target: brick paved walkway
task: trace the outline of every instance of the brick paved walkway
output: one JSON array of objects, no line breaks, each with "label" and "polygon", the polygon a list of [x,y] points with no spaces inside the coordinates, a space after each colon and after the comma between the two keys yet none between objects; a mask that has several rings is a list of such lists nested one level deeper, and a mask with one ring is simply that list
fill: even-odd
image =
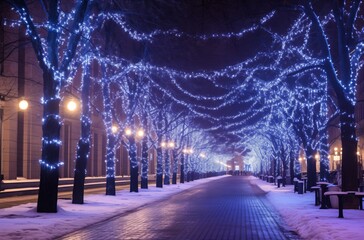
[{"label": "brick paved walkway", "polygon": [[267,239],[271,240],[282,239],[299,239],[295,234],[284,229],[282,221],[266,200],[263,192],[258,187],[249,184],[247,177],[237,176],[231,176],[200,185],[162,201],[154,203],[121,215],[105,222],[99,223],[65,236],[61,239],[160,239],[169,239],[194,240],[201,239]]}]

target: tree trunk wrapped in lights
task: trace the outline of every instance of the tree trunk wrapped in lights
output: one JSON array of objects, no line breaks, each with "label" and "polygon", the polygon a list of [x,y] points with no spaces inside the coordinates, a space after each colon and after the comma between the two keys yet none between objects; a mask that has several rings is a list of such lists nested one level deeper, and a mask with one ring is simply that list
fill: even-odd
[{"label": "tree trunk wrapped in lights", "polygon": [[105,163],[106,165],[106,195],[116,195],[115,184],[115,151],[116,137],[112,130],[113,125],[112,118],[112,109],[110,95],[110,85],[106,75],[106,67],[103,63],[102,67],[104,76],[103,77],[103,81],[101,82],[102,88],[104,111],[103,117],[107,135]]},{"label": "tree trunk wrapped in lights", "polygon": [[142,157],[141,162],[142,166],[141,181],[141,188],[144,189],[148,189],[148,170],[149,166],[148,157],[148,140],[146,136],[142,139]]},{"label": "tree trunk wrapped in lights", "polygon": [[163,187],[163,152],[161,146],[158,146],[156,150],[157,154],[157,160],[156,177],[156,187],[161,188]]},{"label": "tree trunk wrapped in lights", "polygon": [[82,82],[82,90],[81,94],[82,98],[82,105],[81,128],[81,136],[78,142],[76,159],[74,175],[74,183],[72,199],[72,203],[79,204],[84,204],[84,185],[86,173],[86,169],[89,155],[90,151],[90,146],[91,124],[91,117],[89,103],[90,98],[89,94],[90,88],[90,81],[89,62],[84,68]]},{"label": "tree trunk wrapped in lights", "polygon": [[128,151],[129,156],[130,172],[130,192],[138,192],[138,169],[137,152],[137,148],[136,144],[135,137],[136,136],[132,135],[128,137],[129,144],[127,145],[129,146]]},{"label": "tree trunk wrapped in lights", "polygon": [[167,142],[166,147],[164,151],[164,158],[165,162],[164,167],[164,185],[169,185],[170,183],[170,155],[168,147],[168,143]]},{"label": "tree trunk wrapped in lights", "polygon": [[181,158],[180,173],[180,183],[184,183],[185,181],[185,162],[184,153],[181,154]]},{"label": "tree trunk wrapped in lights", "polygon": [[178,166],[178,157],[177,150],[173,149],[172,151],[173,161],[173,169],[172,184],[177,184],[177,180]]},{"label": "tree trunk wrapped in lights", "polygon": [[[37,15],[36,19],[42,18],[43,22],[35,24],[28,7],[29,3],[22,0],[16,1],[6,1],[13,6],[15,11],[19,14],[20,20],[26,25],[26,31],[29,36],[38,61],[43,73],[43,117],[42,128],[43,132],[42,141],[42,158],[40,161],[41,166],[40,180],[37,209],[38,212],[57,212],[58,181],[59,177],[59,167],[62,163],[59,162],[60,137],[60,130],[61,126],[59,112],[60,94],[62,82],[68,77],[71,63],[77,51],[77,47],[82,33],[82,24],[85,17],[88,4],[88,0],[82,0],[77,2],[73,9],[72,14],[69,14],[69,18],[64,21],[60,21],[61,10],[59,1],[48,1],[47,8],[47,15],[43,17]],[[64,34],[62,40],[60,41],[61,34]],[[37,29],[40,25],[41,31]],[[70,25],[63,26],[65,23]],[[46,37],[41,36],[45,33]]]}]

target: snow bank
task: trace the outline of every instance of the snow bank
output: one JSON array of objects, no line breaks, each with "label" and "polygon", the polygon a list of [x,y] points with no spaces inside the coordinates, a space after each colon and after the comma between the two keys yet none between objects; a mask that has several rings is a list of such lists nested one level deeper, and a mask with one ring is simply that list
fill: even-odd
[{"label": "snow bank", "polygon": [[363,239],[364,214],[364,210],[356,210],[344,209],[344,219],[338,219],[338,209],[319,209],[319,206],[314,206],[315,200],[314,192],[309,192],[300,195],[296,193],[293,193],[293,186],[289,185],[285,187],[278,188],[274,185],[261,180],[254,177],[250,177],[250,182],[257,185],[264,191],[268,192],[267,197],[284,219],[286,223],[298,233],[302,238],[307,239],[323,240],[344,239],[356,240]]}]

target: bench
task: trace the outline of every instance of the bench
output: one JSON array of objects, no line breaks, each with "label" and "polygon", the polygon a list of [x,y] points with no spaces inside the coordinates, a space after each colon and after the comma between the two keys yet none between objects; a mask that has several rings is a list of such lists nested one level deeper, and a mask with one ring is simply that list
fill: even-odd
[{"label": "bench", "polygon": [[363,207],[362,200],[364,196],[364,192],[349,191],[345,192],[335,191],[330,191],[323,194],[326,196],[336,195],[338,197],[339,203],[339,214],[338,218],[343,218],[343,200],[344,196],[353,195],[359,198],[359,206],[360,210],[363,210]]},{"label": "bench", "polygon": [[349,194],[348,193],[348,192],[332,191],[328,192],[326,192],[325,191],[324,196],[329,196],[333,195],[338,197],[339,203],[339,213],[338,218],[343,218],[343,197]]}]

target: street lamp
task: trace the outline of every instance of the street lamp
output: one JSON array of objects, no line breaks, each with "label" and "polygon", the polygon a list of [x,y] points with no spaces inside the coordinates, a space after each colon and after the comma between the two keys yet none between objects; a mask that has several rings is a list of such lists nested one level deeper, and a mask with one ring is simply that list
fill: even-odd
[{"label": "street lamp", "polygon": [[114,124],[114,126],[113,124],[111,130],[113,134],[116,134],[117,133],[119,128],[118,127],[118,126]]},{"label": "street lamp", "polygon": [[137,136],[141,138],[144,137],[144,130],[143,129],[139,129],[137,132]]},{"label": "street lamp", "polygon": [[125,131],[125,135],[127,136],[131,136],[132,134],[132,130],[129,128],[127,128],[123,131]]},{"label": "street lamp", "polygon": [[69,102],[68,100],[67,107],[67,108],[70,112],[74,112],[77,108],[77,104],[72,98]]},{"label": "street lamp", "polygon": [[19,109],[23,111],[27,110],[29,106],[29,104],[27,100],[23,99],[19,102]]},{"label": "street lamp", "polygon": [[168,144],[168,147],[172,149],[175,147],[175,143],[172,141],[171,140]]},{"label": "street lamp", "polygon": [[192,154],[193,153],[193,149],[191,148],[185,148],[184,150],[183,148],[183,153],[188,154]]}]

